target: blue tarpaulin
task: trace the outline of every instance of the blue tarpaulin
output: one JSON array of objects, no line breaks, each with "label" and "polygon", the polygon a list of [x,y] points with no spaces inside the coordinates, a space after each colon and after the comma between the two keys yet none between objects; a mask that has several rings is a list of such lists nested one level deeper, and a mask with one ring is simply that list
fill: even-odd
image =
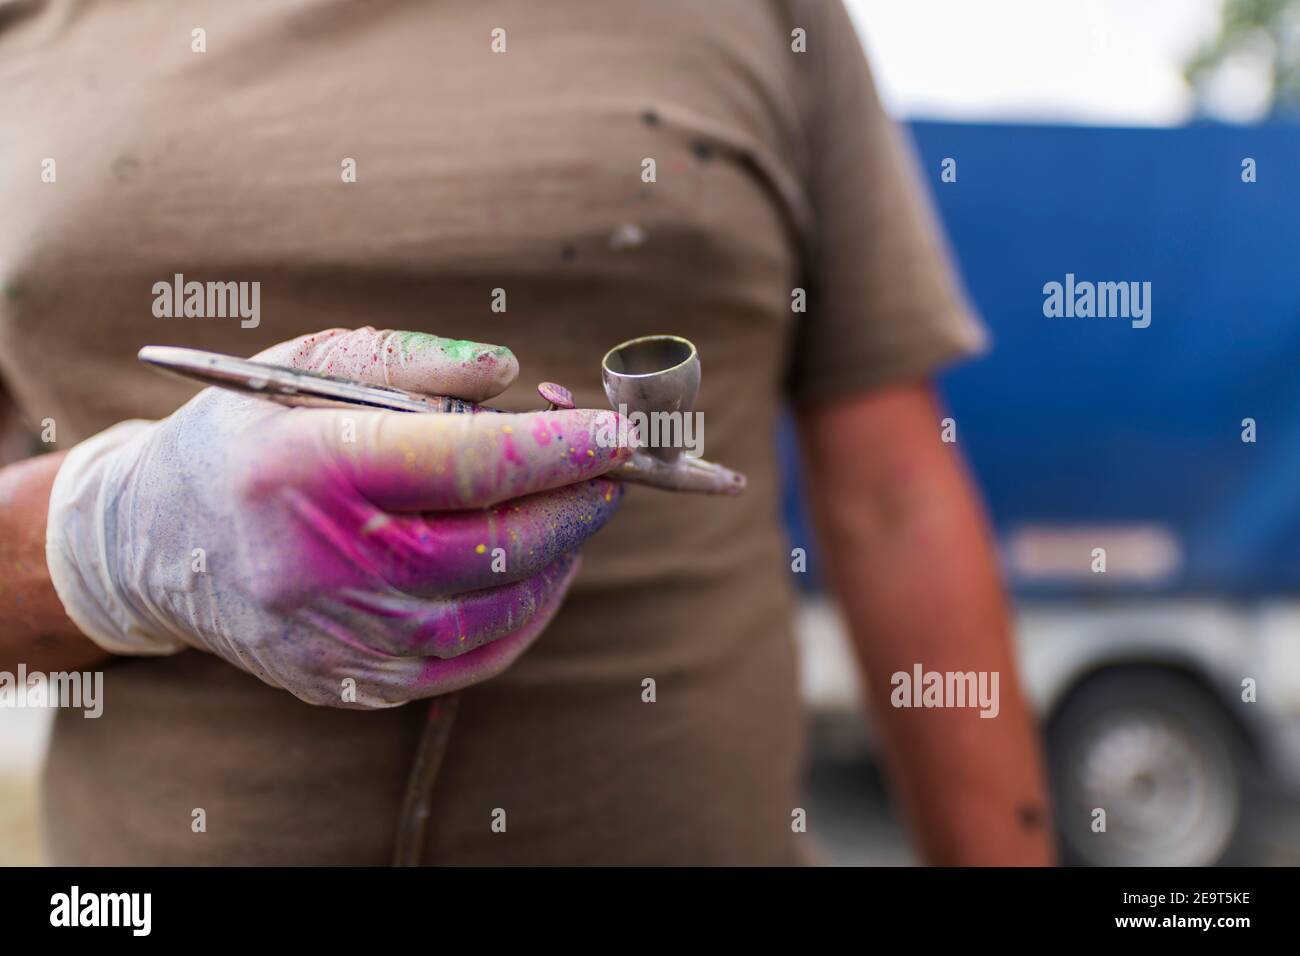
[{"label": "blue tarpaulin", "polygon": [[[1177,556],[1166,572],[1147,580],[1121,574],[1052,576],[1009,565],[1012,586],[1021,593],[1123,590],[1246,595],[1300,591],[1300,135],[1300,127],[1199,125],[1167,130],[921,123],[912,126],[922,165],[974,304],[994,336],[990,354],[954,370],[942,380],[961,449],[976,470],[1005,548],[1026,529],[1054,532],[1087,529],[1155,529],[1172,543]],[[1073,281],[1150,283],[1150,326],[1136,329],[1128,318],[1044,316],[1045,286]],[[942,182],[943,160],[955,159],[956,182]],[[1255,420],[1256,442],[1243,442],[1243,419]],[[1243,182],[1244,159],[1254,159],[1255,182]]]}]

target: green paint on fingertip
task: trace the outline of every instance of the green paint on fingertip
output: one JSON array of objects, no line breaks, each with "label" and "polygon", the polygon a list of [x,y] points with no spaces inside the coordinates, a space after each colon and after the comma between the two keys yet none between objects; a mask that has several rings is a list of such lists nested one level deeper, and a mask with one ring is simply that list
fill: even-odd
[{"label": "green paint on fingertip", "polygon": [[440,346],[445,355],[456,361],[467,362],[481,361],[484,357],[489,356],[499,359],[504,359],[512,355],[509,349],[501,346],[496,346],[465,340],[456,340],[444,339]]},{"label": "green paint on fingertip", "polygon": [[457,362],[472,362],[477,360],[483,355],[488,354],[498,357],[505,357],[511,353],[506,347],[486,345],[475,341],[452,339],[420,332],[403,332],[398,335],[398,343],[404,357],[408,357],[415,352],[435,348],[448,358]]},{"label": "green paint on fingertip", "polygon": [[485,350],[483,345],[474,341],[440,338],[437,343],[438,348],[450,359],[460,362],[468,362],[477,359]]}]

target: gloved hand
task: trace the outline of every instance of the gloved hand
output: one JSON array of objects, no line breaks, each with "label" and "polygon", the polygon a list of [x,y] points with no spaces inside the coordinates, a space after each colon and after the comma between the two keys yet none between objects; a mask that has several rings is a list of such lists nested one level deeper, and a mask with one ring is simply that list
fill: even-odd
[{"label": "gloved hand", "polygon": [[[54,585],[70,617],[90,639],[115,654],[167,654],[189,647],[207,650],[312,704],[367,708],[391,706],[456,690],[502,672],[537,638],[556,611],[575,573],[580,545],[607,521],[621,499],[621,483],[597,477],[630,457],[630,448],[602,446],[598,436],[620,435],[615,412],[577,409],[518,414],[417,414],[344,409],[293,408],[210,387],[161,422],[124,422],[72,449],[52,490],[46,552]],[[256,359],[480,402],[502,392],[517,376],[518,364],[509,350],[420,333],[335,329],[274,346]]]}]

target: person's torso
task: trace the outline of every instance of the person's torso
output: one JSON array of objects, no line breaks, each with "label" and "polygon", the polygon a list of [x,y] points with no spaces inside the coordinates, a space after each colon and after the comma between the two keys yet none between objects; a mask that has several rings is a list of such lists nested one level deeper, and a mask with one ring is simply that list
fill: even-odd
[{"label": "person's torso", "polygon": [[[58,3],[0,29],[0,208],[0,372],[32,422],[52,419],[62,447],[124,418],[164,416],[190,392],[134,361],[142,344],[174,344],[246,355],[302,333],[335,326],[415,329],[510,346],[521,362],[520,380],[498,404],[515,409],[541,407],[535,384],[559,381],[584,405],[603,407],[598,362],[611,345],[662,331],[688,336],[700,347],[705,455],[749,474],[748,494],[732,501],[633,489],[618,516],[586,547],[583,572],[562,612],[535,647],[503,677],[467,692],[439,788],[430,858],[440,862],[735,862],[788,859],[800,733],[789,632],[788,553],[778,528],[775,424],[808,204],[800,188],[801,116],[784,7],[766,3],[305,3]],[[207,658],[192,653],[173,661],[122,661],[109,669],[104,719],[60,718],[48,770],[55,855],[69,861],[383,861],[420,718],[418,705],[378,715],[317,711]],[[258,319],[155,316],[155,285],[183,281],[259,282]],[[207,834],[191,833],[191,809],[211,804],[210,821]],[[495,809],[507,811],[507,834],[490,830]],[[644,680],[655,680],[655,702],[644,701]]]}]

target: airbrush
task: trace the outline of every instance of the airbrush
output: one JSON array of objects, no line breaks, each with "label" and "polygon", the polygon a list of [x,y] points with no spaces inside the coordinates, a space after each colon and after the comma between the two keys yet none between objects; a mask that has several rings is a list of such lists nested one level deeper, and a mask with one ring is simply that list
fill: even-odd
[{"label": "airbrush", "polygon": [[[316,407],[350,406],[402,412],[449,413],[495,412],[501,410],[450,397],[425,395],[392,387],[203,351],[165,346],[145,346],[138,354],[139,359],[162,371],[209,385],[238,391],[286,405]],[[602,381],[609,404],[622,414],[650,421],[676,416],[678,422],[693,412],[701,381],[701,365],[696,347],[683,337],[654,335],[629,340],[611,349],[602,359]],[[608,477],[673,491],[735,495],[744,491],[746,477],[721,465],[686,455],[680,445],[670,443],[636,448],[629,461],[608,473]],[[537,388],[550,409],[575,407],[571,394],[563,387],[546,381]]]}]

